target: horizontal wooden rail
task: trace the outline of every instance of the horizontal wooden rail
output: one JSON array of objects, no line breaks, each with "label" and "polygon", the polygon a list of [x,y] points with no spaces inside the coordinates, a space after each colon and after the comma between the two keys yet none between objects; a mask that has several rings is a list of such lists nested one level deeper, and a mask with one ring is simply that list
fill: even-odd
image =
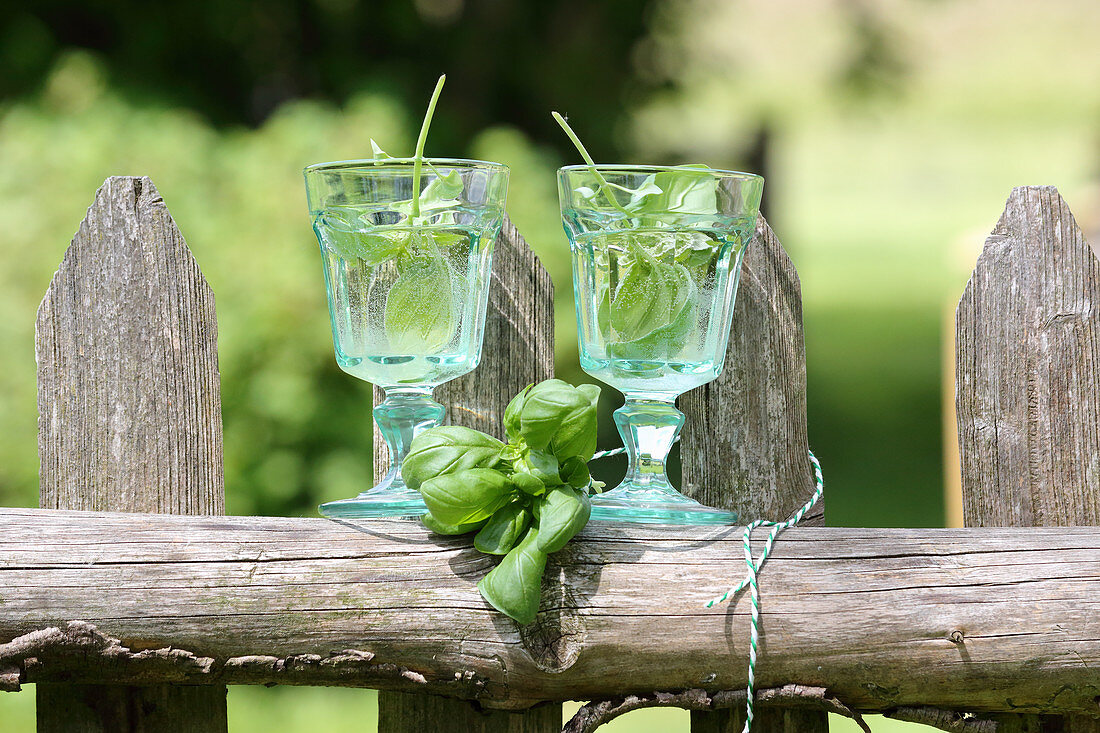
[{"label": "horizontal wooden rail", "polygon": [[[539,623],[523,630],[483,604],[474,585],[492,564],[463,538],[438,538],[412,522],[345,523],[320,519],[204,517],[3,509],[0,514],[0,681],[8,689],[39,681],[233,683],[339,685],[422,691],[478,700],[488,707],[521,708],[543,700],[588,699],[659,690],[740,688],[745,681],[748,602],[707,610],[702,604],[742,572],[741,545],[737,529],[590,525],[550,569]],[[1100,690],[1100,528],[874,529],[806,528],[785,533],[762,577],[764,643],[759,677],[762,688],[794,683],[824,687],[848,705],[867,711],[926,704],[954,709],[1097,713]]]}]

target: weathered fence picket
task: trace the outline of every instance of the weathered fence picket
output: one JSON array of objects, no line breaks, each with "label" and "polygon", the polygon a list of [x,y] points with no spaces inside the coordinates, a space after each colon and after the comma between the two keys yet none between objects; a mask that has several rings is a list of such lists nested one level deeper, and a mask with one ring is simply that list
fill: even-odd
[{"label": "weathered fence picket", "polygon": [[[445,423],[465,426],[503,438],[501,427],[505,408],[511,397],[528,385],[553,377],[554,369],[553,281],[510,221],[506,219],[495,245],[481,361],[478,369],[439,388],[437,398],[447,409]],[[476,710],[468,701],[384,691],[379,694],[379,733],[419,733],[430,730],[440,733],[556,733],[561,729],[561,705],[543,705],[522,713]],[[551,645],[527,643],[538,639],[546,632],[513,629],[513,642],[527,647],[534,658],[555,652]],[[389,453],[376,424],[374,431],[374,478],[379,482],[388,468]],[[541,615],[536,628],[556,626],[568,609],[556,608]],[[384,390],[374,387],[375,405],[384,400]],[[552,571],[547,573],[548,583],[559,583]]]},{"label": "weathered fence picket", "polygon": [[[987,241],[959,304],[957,315],[956,405],[966,526],[976,527],[1100,525],[1100,263],[1055,187],[1018,187],[1012,191],[1003,214]],[[996,715],[1002,733],[1100,733],[1100,721],[1088,716]]]},{"label": "weathered fence picket", "polygon": [[[800,285],[796,269],[762,214],[758,220],[756,235],[746,251],[724,370],[718,380],[683,395],[679,404],[687,416],[682,445],[683,492],[704,503],[737,511],[741,521],[785,519],[807,501],[815,489],[808,453],[806,401],[806,368]],[[828,733],[828,714],[819,711],[763,708],[754,717],[754,729],[760,733]],[[692,733],[740,733],[744,725],[744,710],[740,706],[717,711],[691,711]],[[803,520],[806,525],[824,524],[823,501]]]},{"label": "weathered fence picket", "polygon": [[[186,514],[224,514],[221,413],[214,297],[153,183],[148,178],[111,177],[100,188],[42,301],[36,321],[36,358],[38,366],[40,505],[45,508]],[[202,733],[226,731],[226,688],[222,685],[196,687],[160,685],[128,687],[87,684],[42,684],[37,687],[38,731],[112,732],[121,730]]]}]

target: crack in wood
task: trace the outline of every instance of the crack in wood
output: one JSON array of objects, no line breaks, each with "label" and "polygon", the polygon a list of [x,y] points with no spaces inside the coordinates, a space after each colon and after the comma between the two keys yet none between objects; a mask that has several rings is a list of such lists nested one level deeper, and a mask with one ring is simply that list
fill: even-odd
[{"label": "crack in wood", "polygon": [[[19,691],[22,684],[43,680],[92,678],[97,682],[120,684],[140,684],[144,682],[263,684],[268,686],[287,684],[370,687],[385,679],[395,689],[414,690],[428,685],[430,679],[424,673],[395,664],[377,661],[373,651],[345,649],[325,655],[303,654],[280,657],[268,655],[240,655],[221,660],[172,647],[133,651],[118,639],[102,633],[95,625],[82,621],[70,621],[62,628],[56,626],[33,631],[0,645],[0,691]],[[453,679],[432,679],[433,692],[475,700],[487,684],[485,677],[470,670],[454,672]]]}]

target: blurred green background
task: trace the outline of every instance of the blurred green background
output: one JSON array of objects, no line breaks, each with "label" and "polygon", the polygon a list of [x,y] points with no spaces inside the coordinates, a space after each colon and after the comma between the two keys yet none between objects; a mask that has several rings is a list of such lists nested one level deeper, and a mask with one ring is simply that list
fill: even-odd
[{"label": "blurred green background", "polygon": [[[409,150],[435,77],[446,71],[448,80],[428,143],[427,154],[497,159],[512,166],[509,212],[557,284],[558,371],[579,381],[567,246],[558,218],[553,170],[577,157],[548,115],[552,108],[566,113],[599,162],[703,163],[764,173],[766,214],[800,270],[805,303],[810,439],[826,470],[830,524],[863,526],[938,526],[955,519],[945,509],[943,362],[945,326],[984,238],[1013,185],[1056,184],[1095,242],[1100,209],[1100,5],[1090,0],[776,0],[670,0],[544,3],[497,0],[297,0],[160,3],[154,12],[133,2],[38,1],[0,16],[0,436],[0,505],[35,506],[37,495],[34,312],[99,183],[114,173],[152,176],[218,297],[228,512],[312,516],[318,502],[354,495],[370,477],[370,388],[339,372],[332,357],[318,256],[306,214],[300,169],[308,163],[365,156],[372,136],[394,155]],[[347,690],[234,688],[229,699],[234,731],[281,729],[373,730],[374,694]],[[685,712],[632,713],[607,729],[627,732],[687,730]],[[33,730],[33,694],[0,696],[0,730]],[[875,719],[872,727],[887,733],[917,728]],[[600,438],[609,447],[618,440],[607,424]]]}]

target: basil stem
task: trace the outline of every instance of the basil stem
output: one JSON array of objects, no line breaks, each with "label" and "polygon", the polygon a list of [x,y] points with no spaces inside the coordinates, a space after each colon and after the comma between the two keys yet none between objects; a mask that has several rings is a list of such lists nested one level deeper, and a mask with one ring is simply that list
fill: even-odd
[{"label": "basil stem", "polygon": [[413,180],[412,213],[413,219],[420,216],[420,181],[423,158],[423,152],[427,135],[439,96],[446,80],[446,75],[444,74],[439,77],[428,106],[418,138],[415,150],[413,164]]},{"label": "basil stem", "polygon": [[560,113],[553,111],[552,115],[578,150],[591,172],[597,180],[601,191],[605,194],[612,206],[628,216],[632,215],[618,201],[609,183],[598,170],[594,161],[583,144],[564,118]]}]

